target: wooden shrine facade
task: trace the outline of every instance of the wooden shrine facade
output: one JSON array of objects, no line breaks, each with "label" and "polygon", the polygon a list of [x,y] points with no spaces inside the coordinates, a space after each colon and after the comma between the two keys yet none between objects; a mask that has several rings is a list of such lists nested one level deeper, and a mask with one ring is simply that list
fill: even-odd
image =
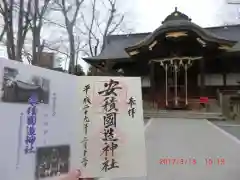
[{"label": "wooden shrine facade", "polygon": [[175,9],[175,11],[165,18],[161,26],[151,33],[145,33],[125,35],[113,35],[109,36],[103,49],[99,56],[94,57],[84,58],[86,62],[94,66],[100,71],[108,75],[134,76],[138,76],[142,77],[142,81],[143,101],[156,104],[158,108],[168,108],[172,109],[185,108],[190,108],[192,100],[199,101],[199,97],[207,97],[211,99],[217,99],[218,91],[230,89],[237,89],[240,81],[240,26],[238,25],[221,27],[203,28],[193,23],[189,17]]}]

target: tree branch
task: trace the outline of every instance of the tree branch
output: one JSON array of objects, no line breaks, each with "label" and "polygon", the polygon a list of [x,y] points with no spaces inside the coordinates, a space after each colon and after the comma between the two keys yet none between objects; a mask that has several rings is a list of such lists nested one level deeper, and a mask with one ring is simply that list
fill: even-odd
[{"label": "tree branch", "polygon": [[49,4],[51,0],[44,0],[44,3],[40,10],[39,5],[39,0],[35,0],[34,6],[35,5],[34,9],[33,18],[32,32],[33,36],[32,50],[33,58],[33,64],[37,64],[39,62],[40,58],[41,55],[44,48],[44,40],[42,44],[41,43],[41,32],[43,25],[43,20],[44,16],[48,9]]},{"label": "tree branch", "polygon": [[45,45],[45,49],[46,48],[50,50],[54,51],[61,54],[66,55],[69,59],[69,54],[54,48],[52,48],[48,46]]},{"label": "tree branch", "polygon": [[88,32],[90,32],[92,36],[96,39],[98,39],[96,35],[94,34],[90,28],[90,26],[89,28],[83,14],[81,14],[82,22],[83,20],[84,25]]},{"label": "tree branch", "polygon": [[79,13],[80,8],[84,1],[85,0],[75,0],[75,4],[76,8],[73,14],[73,18],[70,20],[68,17],[68,12],[72,10],[73,5],[66,7],[66,3],[65,0],[61,0],[61,4],[57,3],[59,2],[55,3],[61,8],[61,11],[64,17],[66,29],[68,34],[69,42],[70,57],[69,66],[69,73],[74,73],[74,69],[76,62],[76,52],[74,32],[74,25],[75,27],[77,17]]},{"label": "tree branch", "polygon": [[14,39],[13,22],[13,10],[14,0],[9,0],[9,5],[8,2],[6,0],[2,0],[5,12],[4,13],[4,22],[7,26],[7,49],[8,57],[11,59],[15,59],[15,48]]},{"label": "tree branch", "polygon": [[50,24],[52,24],[60,27],[66,29],[66,26],[55,22],[51,20],[44,18],[42,18]]},{"label": "tree branch", "polygon": [[92,31],[94,23],[95,17],[96,4],[96,0],[93,0],[92,11],[92,17],[90,27],[88,31],[89,31],[88,36],[88,42],[90,53],[93,57],[94,55],[94,53],[92,49],[92,33],[93,35]]},{"label": "tree branch", "polygon": [[4,15],[4,10],[0,2],[0,14]]},{"label": "tree branch", "polygon": [[29,30],[31,23],[32,19],[30,17],[31,8],[32,0],[28,0],[27,9],[25,13],[24,14],[24,20],[25,22],[23,28],[23,35],[22,35],[24,38],[25,40],[26,36],[26,35]]},{"label": "tree branch", "polygon": [[21,61],[22,57],[21,56],[22,52],[22,48],[23,44],[22,40],[23,36],[22,38],[23,30],[23,23],[24,7],[24,0],[20,0],[19,6],[18,21],[18,25],[17,40],[16,58],[17,60]]},{"label": "tree branch", "polygon": [[4,23],[4,27],[0,35],[0,41],[2,41],[5,34],[7,30],[7,27]]},{"label": "tree branch", "polygon": [[119,28],[122,23],[124,19],[124,15],[122,15],[118,23],[110,30],[109,29],[108,35],[109,35],[116,31],[117,29],[118,28]]},{"label": "tree branch", "polygon": [[85,0],[76,0],[76,8],[73,18],[71,22],[71,25],[74,25],[76,21],[77,16],[79,12],[79,10],[81,6],[84,1]]},{"label": "tree branch", "polygon": [[111,7],[110,9],[110,13],[105,29],[102,39],[103,43],[102,41],[103,44],[101,49],[103,49],[105,46],[107,37],[109,30],[110,27],[112,22],[113,22],[114,17],[115,15],[116,9],[115,5],[116,7],[116,1],[114,0],[108,0],[108,3],[109,1]]}]

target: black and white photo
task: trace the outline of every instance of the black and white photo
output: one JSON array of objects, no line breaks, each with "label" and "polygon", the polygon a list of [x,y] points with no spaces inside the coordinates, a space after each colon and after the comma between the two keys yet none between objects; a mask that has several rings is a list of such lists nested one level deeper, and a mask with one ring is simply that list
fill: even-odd
[{"label": "black and white photo", "polygon": [[37,179],[42,178],[58,176],[62,174],[64,174],[68,173],[69,169],[70,150],[70,146],[68,145],[60,145],[62,146],[42,147],[37,149],[36,156],[36,175]]},{"label": "black and white photo", "polygon": [[17,69],[9,67],[4,67],[4,71],[2,85],[0,95],[1,93],[1,98],[2,102],[21,103],[28,103],[29,98],[34,94],[36,97],[39,103],[41,103],[48,104],[49,102],[50,81],[47,79],[39,76],[29,75],[25,73],[20,73]]}]

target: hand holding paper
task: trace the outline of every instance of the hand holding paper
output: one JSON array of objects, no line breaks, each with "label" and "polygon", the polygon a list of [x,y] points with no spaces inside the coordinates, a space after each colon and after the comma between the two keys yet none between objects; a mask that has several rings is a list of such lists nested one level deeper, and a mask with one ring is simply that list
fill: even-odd
[{"label": "hand holding paper", "polygon": [[59,180],[92,180],[95,178],[80,178],[81,174],[81,171],[79,170],[75,170],[71,172],[69,172],[67,176]]}]

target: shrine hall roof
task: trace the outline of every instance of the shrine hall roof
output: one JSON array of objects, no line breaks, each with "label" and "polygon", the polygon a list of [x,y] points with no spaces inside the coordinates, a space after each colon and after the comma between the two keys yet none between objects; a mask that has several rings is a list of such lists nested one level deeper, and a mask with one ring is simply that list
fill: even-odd
[{"label": "shrine hall roof", "polygon": [[[117,59],[121,60],[128,59],[129,55],[126,53],[125,48],[132,46],[144,39],[153,32],[148,32],[150,33],[139,33],[133,34],[115,35],[111,35],[107,37],[107,41],[105,47],[99,55],[95,57],[83,58],[86,60],[102,60],[113,59],[117,60]],[[203,28],[207,30],[212,34],[223,39],[225,39],[233,41],[239,41],[240,43],[240,24],[236,25],[232,25],[215,27]]]},{"label": "shrine hall roof", "polygon": [[[85,61],[90,62],[98,62],[94,60],[129,60],[129,54],[127,53],[133,52],[137,49],[148,46],[153,43],[156,38],[161,34],[174,30],[174,31],[179,30],[185,30],[187,29],[193,31],[203,38],[204,40],[212,42],[217,42],[223,44],[227,44],[232,46],[238,44],[237,42],[240,42],[240,25],[235,25],[215,27],[206,28],[202,28],[196,24],[191,22],[191,18],[189,18],[186,14],[179,12],[176,6],[174,11],[164,19],[161,26],[154,31],[154,32],[123,35],[112,35],[108,36],[106,41],[105,46],[102,51],[98,56],[92,57],[84,58]],[[234,52],[238,52],[238,46],[235,46]]]}]

